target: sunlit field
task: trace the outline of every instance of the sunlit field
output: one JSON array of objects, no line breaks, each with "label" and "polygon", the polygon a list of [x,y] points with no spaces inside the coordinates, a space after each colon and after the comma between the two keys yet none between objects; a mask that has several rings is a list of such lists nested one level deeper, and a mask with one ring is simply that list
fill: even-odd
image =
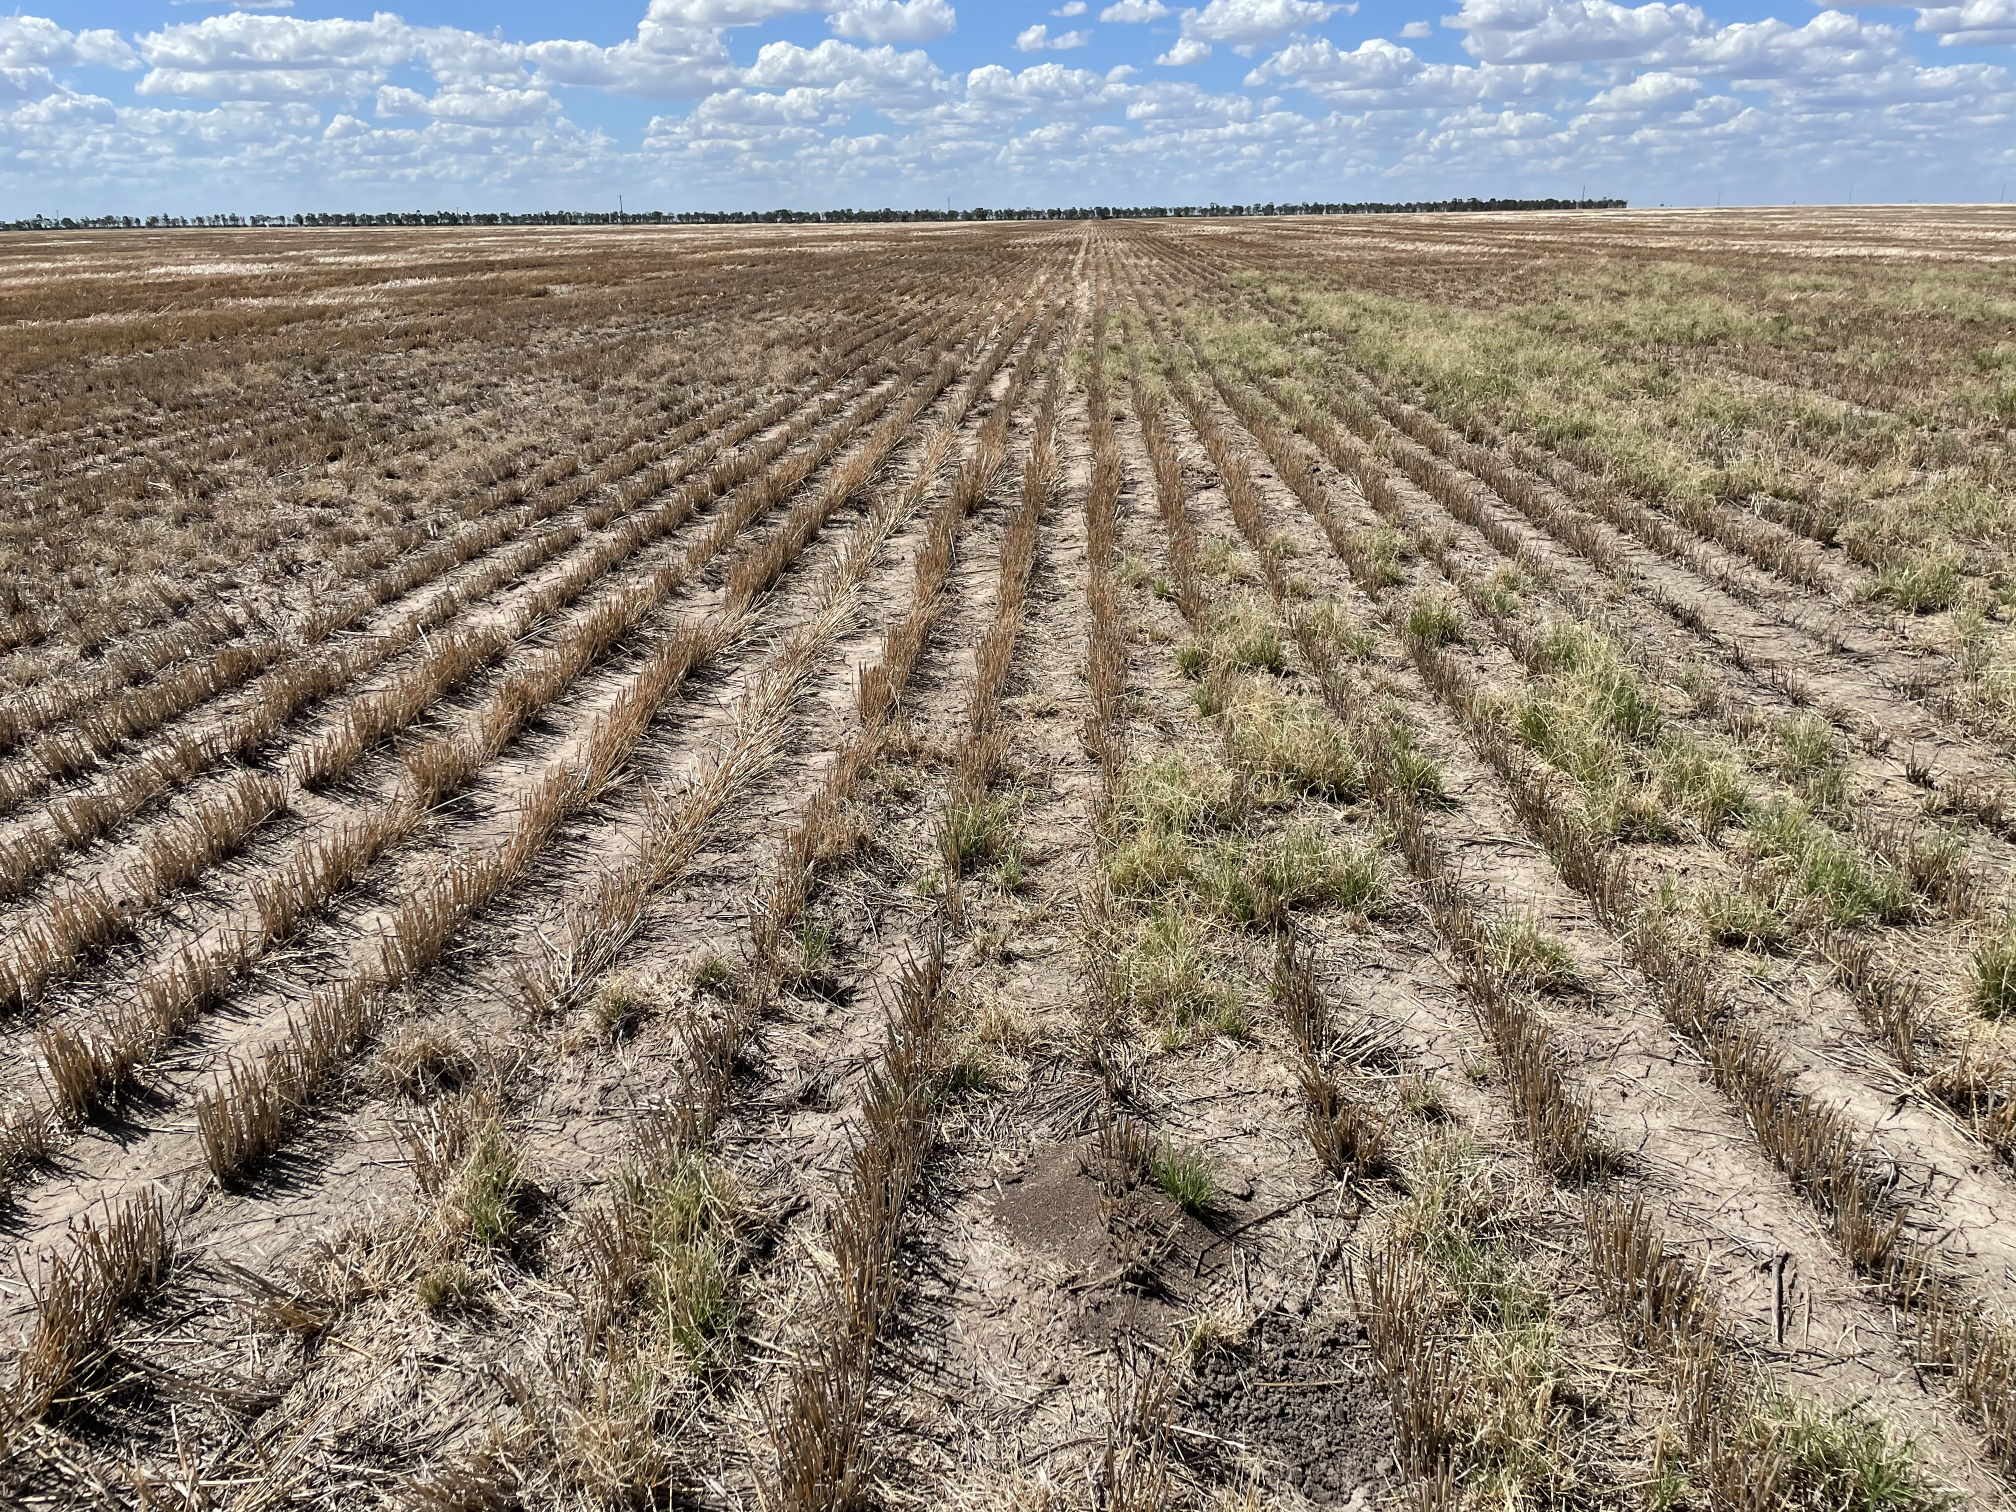
[{"label": "sunlit field", "polygon": [[1914,1509],[2006,1506],[2016,1477],[2016,919],[2016,460],[2016,212],[1987,207],[744,228],[15,234],[0,242],[5,421],[0,438],[0,1237],[17,1280],[0,1293],[0,1504],[59,1508],[814,1509]]}]

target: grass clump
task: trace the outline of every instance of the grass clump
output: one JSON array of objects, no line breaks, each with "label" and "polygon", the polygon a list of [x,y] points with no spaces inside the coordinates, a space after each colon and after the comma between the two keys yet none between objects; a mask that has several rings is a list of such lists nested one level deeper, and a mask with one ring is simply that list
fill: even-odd
[{"label": "grass clump", "polygon": [[1430,1125],[1442,1123],[1452,1117],[1449,1105],[1440,1084],[1430,1075],[1418,1071],[1406,1073],[1398,1079],[1396,1091],[1399,1107],[1408,1115]]},{"label": "grass clump", "polygon": [[1193,1368],[1207,1360],[1235,1354],[1243,1343],[1247,1330],[1247,1321],[1229,1310],[1215,1309],[1197,1313],[1181,1322],[1176,1329],[1176,1342],[1179,1353]]},{"label": "grass clump", "polygon": [[1214,849],[1200,879],[1214,910],[1236,923],[1262,927],[1276,926],[1295,908],[1328,904],[1361,913],[1373,911],[1385,897],[1386,877],[1378,852],[1364,846],[1334,843],[1313,827],[1298,825],[1253,841],[1227,840]]},{"label": "grass clump", "polygon": [[1420,646],[1437,647],[1458,643],[1464,639],[1465,628],[1462,614],[1454,599],[1439,595],[1417,594],[1410,604],[1404,627],[1409,640]]},{"label": "grass clump", "polygon": [[1561,994],[1572,992],[1584,985],[1583,975],[1564,942],[1542,930],[1536,918],[1528,913],[1494,918],[1486,927],[1487,942],[1501,972],[1513,983],[1544,993]]},{"label": "grass clump", "polygon": [[1149,1178],[1185,1212],[1197,1217],[1209,1211],[1217,1197],[1219,1185],[1215,1171],[1208,1159],[1199,1152],[1160,1142],[1148,1153],[1147,1164]]},{"label": "grass clump", "polygon": [[1825,768],[1837,765],[1843,759],[1834,729],[1823,717],[1809,712],[1783,722],[1774,731],[1778,749],[1776,765],[1779,773],[1790,781],[1803,782]]},{"label": "grass clump", "polygon": [[1895,924],[1913,919],[1921,909],[1907,878],[1886,864],[1867,857],[1845,839],[1813,818],[1802,804],[1782,804],[1770,810],[1753,823],[1751,834],[1756,849],[1782,867],[1785,881],[1832,925],[1847,928],[1868,924]]},{"label": "grass clump", "polygon": [[1839,807],[1845,798],[1846,763],[1833,726],[1816,714],[1808,713],[1784,722],[1776,730],[1772,764],[1780,777],[1801,792],[1810,804],[1830,809]]},{"label": "grass clump", "polygon": [[690,969],[689,979],[696,990],[709,995],[724,995],[733,983],[734,970],[730,963],[719,955],[709,952],[694,963]]},{"label": "grass clump", "polygon": [[1396,717],[1387,721],[1383,731],[1383,756],[1386,779],[1394,788],[1423,804],[1440,806],[1448,802],[1443,774],[1439,761],[1420,747],[1416,734],[1408,724]]},{"label": "grass clump", "polygon": [[1382,526],[1370,531],[1363,544],[1363,554],[1371,569],[1375,585],[1381,587],[1395,587],[1406,581],[1402,565],[1413,557],[1404,536],[1394,527]]},{"label": "grass clump", "polygon": [[422,1308],[431,1315],[440,1316],[468,1310],[480,1295],[483,1283],[481,1277],[468,1265],[459,1261],[451,1261],[428,1267],[415,1281],[415,1294]]},{"label": "grass clump", "polygon": [[1244,1016],[1235,993],[1214,971],[1203,926],[1179,909],[1163,906],[1152,909],[1136,922],[1130,937],[1111,959],[1110,972],[1119,997],[1136,1016],[1177,1030],[1243,1024]]},{"label": "grass clump", "polygon": [[1740,769],[1731,761],[1711,755],[1668,726],[1664,713],[1638,673],[1608,638],[1578,624],[1563,624],[1550,630],[1541,643],[1539,663],[1543,671],[1525,695],[1503,706],[1518,738],[1579,785],[1592,825],[1619,839],[1671,840],[1690,828],[1711,836],[1747,812],[1750,803]]},{"label": "grass clump", "polygon": [[1138,900],[1168,895],[1189,883],[1197,871],[1200,840],[1231,820],[1235,808],[1230,774],[1221,768],[1172,753],[1129,768],[1116,786],[1109,822],[1111,829],[1106,870],[1116,896]]},{"label": "grass clump", "polygon": [[522,1168],[520,1153],[498,1123],[489,1123],[476,1132],[464,1164],[459,1187],[452,1200],[454,1222],[474,1245],[490,1249],[503,1248],[515,1232],[519,1218]]},{"label": "grass clump", "polygon": [[1705,835],[1711,835],[1747,817],[1754,804],[1737,763],[1712,756],[1699,747],[1676,739],[1662,742],[1653,760],[1653,780],[1659,800]]},{"label": "grass clump", "polygon": [[1485,603],[1489,611],[1495,615],[1504,616],[1515,613],[1521,605],[1521,596],[1526,586],[1524,575],[1515,567],[1507,565],[1496,570],[1486,582],[1484,592]]},{"label": "grass clump", "polygon": [[1394,1240],[1422,1258],[1454,1292],[1473,1320],[1528,1319],[1545,1300],[1518,1282],[1505,1253],[1509,1216],[1509,1194],[1505,1177],[1477,1142],[1460,1132],[1437,1132],[1422,1141],[1404,1164],[1403,1183],[1410,1196],[1394,1214]]},{"label": "grass clump", "polygon": [[1465,1490],[1465,1506],[1509,1508],[1594,1506],[1618,1429],[1592,1380],[1579,1372],[1551,1308],[1549,1290],[1514,1252],[1519,1222],[1514,1191],[1501,1170],[1477,1144],[1458,1133],[1432,1132],[1408,1158],[1400,1180],[1409,1197],[1395,1209],[1388,1247],[1352,1284],[1400,1422],[1403,1452],[1444,1462]]},{"label": "grass clump", "polygon": [[1985,939],[1976,946],[1971,963],[1970,994],[1975,1008],[1985,1017],[2001,1019],[2016,1011],[2016,918],[2005,921],[1999,932]]},{"label": "grass clump", "polygon": [[1329,799],[1355,798],[1363,789],[1363,776],[1357,754],[1336,722],[1313,700],[1280,692],[1271,685],[1248,685],[1228,713],[1225,730],[1228,759],[1244,772],[1278,788],[1278,798],[1300,793]]},{"label": "grass clump", "polygon": [[1004,861],[1015,854],[1015,805],[1007,797],[980,795],[960,797],[946,806],[941,820],[943,848],[949,864],[955,865],[962,874],[974,867]]},{"label": "grass clump", "polygon": [[1951,608],[1959,596],[1962,582],[1960,561],[1951,555],[1922,555],[1909,557],[1882,567],[1868,587],[1867,595],[1871,600],[1885,602],[1906,613],[1920,616]]},{"label": "grass clump", "polygon": [[592,1214],[583,1231],[583,1248],[589,1264],[592,1315],[601,1326],[611,1326],[621,1317],[634,1317],[657,1343],[698,1368],[715,1360],[734,1316],[733,1274],[742,1213],[741,1197],[725,1173],[700,1154],[663,1154],[627,1166],[618,1177],[608,1205]]},{"label": "grass clump", "polygon": [[1539,657],[1563,703],[1608,735],[1630,744],[1645,744],[1656,738],[1663,728],[1664,714],[1638,675],[1608,637],[1577,623],[1562,623],[1551,628],[1542,641]]},{"label": "grass clump", "polygon": [[797,931],[795,957],[787,966],[788,979],[795,985],[821,995],[833,988],[839,937],[837,928],[830,923],[808,918]]},{"label": "grass clump", "polygon": [[1717,1447],[1717,1469],[1726,1475],[1744,1477],[1745,1506],[1773,1506],[1793,1512],[1931,1512],[1953,1504],[1948,1498],[1927,1490],[1912,1463],[1909,1444],[1894,1438],[1882,1423],[1858,1409],[1811,1406],[1774,1391],[1761,1393],[1737,1421],[1730,1439]]},{"label": "grass clump", "polygon": [[1335,602],[1326,602],[1304,611],[1297,625],[1298,639],[1321,649],[1315,654],[1337,660],[1360,662],[1370,660],[1377,646],[1377,637]]},{"label": "grass clump", "polygon": [[378,1067],[383,1079],[400,1095],[416,1103],[465,1087],[477,1075],[476,1059],[461,1036],[439,1025],[411,1024],[394,1034],[379,1052]]},{"label": "grass clump", "polygon": [[641,982],[629,975],[619,973],[606,980],[592,998],[587,1009],[591,1032],[595,1038],[609,1042],[617,1042],[632,1037],[642,1022],[649,1005],[649,997]]},{"label": "grass clump", "polygon": [[1231,599],[1214,610],[1206,627],[1177,648],[1178,669],[1186,678],[1197,679],[1248,672],[1282,673],[1288,669],[1286,647],[1279,627],[1262,602],[1249,595]]},{"label": "grass clump", "polygon": [[1691,905],[1709,939],[1717,944],[1761,953],[1779,953],[1789,949],[1796,931],[1780,889],[1763,882],[1761,892],[1758,885],[1703,890],[1695,895]]},{"label": "grass clump", "polygon": [[1195,554],[1196,569],[1202,574],[1229,582],[1252,583],[1258,578],[1252,559],[1232,539],[1216,535],[1201,543]]}]

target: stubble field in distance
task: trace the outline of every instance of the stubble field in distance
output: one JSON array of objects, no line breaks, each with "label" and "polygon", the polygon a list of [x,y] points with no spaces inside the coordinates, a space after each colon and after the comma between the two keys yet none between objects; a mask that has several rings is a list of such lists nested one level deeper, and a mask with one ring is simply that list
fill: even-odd
[{"label": "stubble field in distance", "polygon": [[0,1505],[131,1509],[1384,1508],[1896,1509],[2009,1506],[2016,1477],[2016,899],[2015,218],[1987,207],[850,227],[17,235],[0,244],[0,473],[0,1350]]}]

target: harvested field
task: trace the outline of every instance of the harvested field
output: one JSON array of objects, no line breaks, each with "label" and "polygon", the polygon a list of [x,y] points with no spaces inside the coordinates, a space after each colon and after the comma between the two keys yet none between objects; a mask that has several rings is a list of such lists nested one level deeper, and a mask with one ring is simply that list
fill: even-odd
[{"label": "harvested field", "polygon": [[1900,1509],[2009,1506],[2016,1479],[2016,778],[2015,216],[1988,208],[594,231],[117,233],[0,242],[6,421],[0,432],[0,1238],[13,1262],[0,1302],[0,1506],[145,1509],[1336,1508]]}]

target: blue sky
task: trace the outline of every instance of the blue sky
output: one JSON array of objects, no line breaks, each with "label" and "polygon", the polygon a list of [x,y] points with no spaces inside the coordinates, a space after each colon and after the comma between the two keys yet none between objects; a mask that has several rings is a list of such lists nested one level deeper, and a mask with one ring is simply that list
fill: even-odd
[{"label": "blue sky", "polygon": [[0,215],[540,206],[717,207],[1137,203],[1604,193],[1643,204],[2002,198],[2016,178],[2016,0],[1827,9],[1804,0],[1362,0],[1048,0],[599,0],[573,5],[420,3],[382,9],[330,0],[270,0],[241,9],[195,0],[105,0],[0,16]]}]

